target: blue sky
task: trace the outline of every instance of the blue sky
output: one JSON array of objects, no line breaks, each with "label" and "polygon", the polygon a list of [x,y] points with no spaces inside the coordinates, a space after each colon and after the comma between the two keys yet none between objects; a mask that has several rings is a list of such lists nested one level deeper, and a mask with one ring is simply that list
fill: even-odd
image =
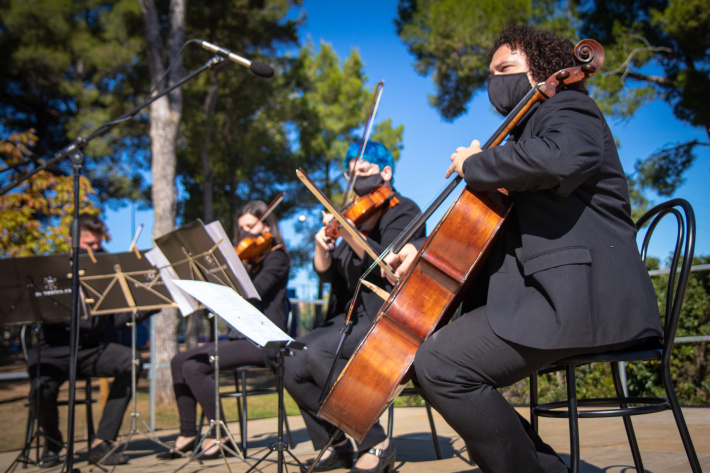
[{"label": "blue sky", "polygon": [[[479,91],[469,105],[469,112],[452,122],[445,122],[429,104],[427,96],[435,92],[432,78],[419,76],[413,69],[414,60],[397,36],[393,22],[396,16],[396,0],[377,1],[337,2],[322,0],[305,0],[303,8],[309,13],[307,23],[302,32],[304,40],[307,34],[317,47],[324,41],[331,44],[342,61],[355,49],[359,51],[371,87],[381,80],[386,81],[375,123],[391,117],[394,126],[404,124],[403,151],[395,171],[395,183],[399,192],[415,201],[424,209],[445,186],[444,174],[450,162],[449,157],[458,146],[466,146],[474,139],[484,141],[490,137],[502,120],[489,103],[485,91]],[[620,144],[619,154],[626,173],[632,171],[634,162],[667,144],[695,138],[707,143],[708,138],[702,129],[688,127],[674,119],[669,107],[660,100],[643,106],[633,118],[625,122],[608,119],[612,131]],[[710,168],[710,149],[702,147],[695,165],[687,175],[687,181],[674,196],[686,198],[695,208],[698,233],[695,254],[710,254],[710,203],[706,191]],[[111,251],[125,251],[132,240],[131,209],[127,208],[117,212],[108,211],[107,220],[114,240],[106,247]],[[143,250],[152,247],[152,212],[136,212],[135,225],[146,224],[137,246]],[[650,248],[652,256],[665,258],[670,242]],[[283,228],[287,239],[298,238],[287,228]],[[441,215],[436,213],[426,228],[431,228]],[[666,199],[649,195],[652,201],[659,203]],[[300,274],[298,280],[302,283],[308,275]]]}]

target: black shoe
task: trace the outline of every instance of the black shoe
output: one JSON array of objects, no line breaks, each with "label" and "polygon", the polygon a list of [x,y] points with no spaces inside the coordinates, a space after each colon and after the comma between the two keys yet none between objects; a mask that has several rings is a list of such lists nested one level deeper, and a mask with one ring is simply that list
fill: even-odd
[{"label": "black shoe", "polygon": [[42,454],[39,461],[39,468],[49,468],[58,465],[60,462],[60,453],[63,447],[63,443],[61,439],[61,432],[58,435],[59,440],[58,441],[51,437],[46,436]]},{"label": "black shoe", "polygon": [[[320,460],[312,471],[317,472],[329,471],[340,467],[347,468],[351,468],[353,464],[354,452],[353,446],[349,439],[347,439],[346,443],[342,445],[331,446],[328,449],[331,453],[328,458]],[[301,472],[306,473],[314,463],[315,458],[307,461],[302,465]]]},{"label": "black shoe", "polygon": [[194,448],[195,443],[195,439],[194,439],[179,449],[173,448],[166,452],[161,452],[156,455],[156,458],[163,460],[170,460],[179,458],[183,458],[187,453],[191,453]]},{"label": "black shoe", "polygon": [[62,447],[60,445],[59,450],[52,450],[53,447],[46,443],[43,449],[43,452],[40,458],[39,465],[40,468],[49,468],[58,465],[60,462],[60,452]]},{"label": "black shoe", "polygon": [[109,441],[104,441],[95,447],[89,449],[89,453],[88,460],[90,464],[119,465],[128,463],[129,458],[125,453],[117,451],[112,451],[113,447]]},{"label": "black shoe", "polygon": [[396,450],[391,442],[389,446],[386,450],[372,448],[362,453],[369,453],[378,456],[378,463],[375,467],[368,469],[363,469],[356,467],[351,469],[349,473],[378,473],[391,472],[394,468],[396,454]]},{"label": "black shoe", "polygon": [[[222,440],[223,447],[221,448],[215,444],[213,444],[208,447],[201,450],[195,457],[196,459],[201,460],[210,460],[220,458],[222,458],[222,451],[224,451],[224,456],[228,457],[233,455],[232,450],[236,452],[239,450],[235,447],[229,439]],[[214,448],[215,450],[210,453],[203,453]]]}]

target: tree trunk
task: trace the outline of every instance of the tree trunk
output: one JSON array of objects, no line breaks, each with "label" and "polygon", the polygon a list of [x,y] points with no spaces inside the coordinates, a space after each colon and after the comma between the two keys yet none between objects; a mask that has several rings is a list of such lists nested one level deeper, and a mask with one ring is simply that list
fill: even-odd
[{"label": "tree trunk", "polygon": [[211,138],[211,133],[210,122],[213,116],[217,102],[219,86],[217,74],[215,70],[210,70],[210,83],[203,108],[204,118],[204,127],[202,149],[200,155],[200,159],[202,167],[203,181],[203,217],[208,224],[214,220],[214,208],[213,185],[214,175],[209,158],[209,150]]},{"label": "tree trunk", "polygon": [[[166,96],[152,103],[150,107],[150,129],[153,185],[152,190],[152,199],[155,215],[153,238],[157,238],[175,229],[177,202],[177,195],[175,179],[176,169],[176,138],[181,117],[182,101],[181,91],[177,89]],[[177,353],[177,340],[176,333],[178,322],[175,309],[165,309],[155,316],[154,322],[161,328],[156,331],[155,350],[157,359],[151,361],[159,366],[156,377],[156,400],[158,404],[173,404],[175,400],[169,368],[159,368],[168,363]],[[147,53],[152,88],[156,86],[159,78],[163,75],[164,67],[162,63],[163,45],[160,35],[159,16],[153,0],[139,0],[144,23]],[[184,41],[186,0],[170,0],[169,22],[168,57],[172,59]],[[169,84],[175,83],[182,73],[181,61],[171,72],[168,80]]]}]

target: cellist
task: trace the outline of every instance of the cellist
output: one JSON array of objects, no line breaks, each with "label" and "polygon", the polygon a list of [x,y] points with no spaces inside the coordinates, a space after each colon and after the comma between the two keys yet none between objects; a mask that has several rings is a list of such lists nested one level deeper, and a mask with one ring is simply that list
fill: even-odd
[{"label": "cellist", "polygon": [[[414,371],[419,390],[463,439],[472,461],[484,472],[568,472],[567,466],[549,445],[545,444],[497,389],[521,381],[553,361],[577,354],[603,351],[656,341],[661,333],[655,292],[637,249],[627,183],[609,126],[582,84],[574,85],[535,105],[513,131],[505,145],[482,150],[478,140],[453,152],[446,177],[458,173],[473,191],[508,190],[513,200],[513,209],[500,232],[484,268],[470,290],[465,314],[433,334],[423,343],[414,358]],[[576,66],[571,42],[552,33],[526,26],[505,28],[490,52],[489,98],[500,114],[507,115],[532,87],[562,69]],[[386,258],[399,277],[413,264],[417,242]]]},{"label": "cellist", "polygon": [[[307,349],[285,359],[284,386],[299,406],[315,451],[324,448],[334,431],[333,426],[317,416],[319,406],[318,402],[332,365],[340,339],[340,330],[345,326],[346,314],[361,276],[374,262],[360,244],[348,233],[341,231],[342,239],[337,244],[324,233],[332,215],[326,214],[323,219],[324,227],[315,235],[314,269],[322,281],[330,283],[331,290],[325,323],[299,339],[306,343]],[[348,173],[355,173],[354,190],[358,196],[364,196],[381,185],[393,186],[394,160],[390,151],[379,142],[369,141],[358,160],[359,146],[356,142],[348,148],[343,164]],[[397,194],[398,204],[387,209],[364,238],[377,254],[381,253],[421,211],[412,200]],[[395,452],[382,426],[378,422],[358,446],[359,455],[352,472],[380,472],[394,463]],[[354,324],[338,360],[335,378],[360,341],[384,301],[368,289],[361,289],[352,316]],[[351,468],[354,457],[354,448],[348,438],[338,441],[324,453],[313,471],[326,471],[340,467]],[[386,291],[393,287],[374,270],[368,280]],[[306,469],[312,465],[313,459],[306,462]],[[423,227],[417,237],[425,235]]]}]

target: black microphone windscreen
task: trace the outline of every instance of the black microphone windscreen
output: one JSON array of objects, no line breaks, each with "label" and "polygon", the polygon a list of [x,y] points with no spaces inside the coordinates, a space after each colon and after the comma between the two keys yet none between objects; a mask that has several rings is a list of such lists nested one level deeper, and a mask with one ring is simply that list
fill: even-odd
[{"label": "black microphone windscreen", "polygon": [[274,69],[269,65],[265,63],[258,61],[252,61],[250,67],[249,67],[252,72],[262,77],[269,78],[274,75]]}]

